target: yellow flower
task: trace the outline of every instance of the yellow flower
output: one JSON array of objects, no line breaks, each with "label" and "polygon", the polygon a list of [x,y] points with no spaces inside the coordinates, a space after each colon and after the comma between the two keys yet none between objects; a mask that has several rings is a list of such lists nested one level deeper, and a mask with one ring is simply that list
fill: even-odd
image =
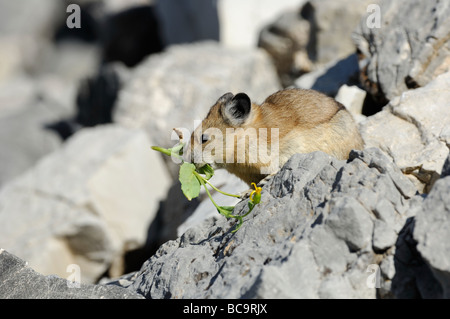
[{"label": "yellow flower", "polygon": [[255,190],[251,192],[250,197],[250,201],[254,203],[254,204],[258,204],[260,201],[261,197],[261,193],[262,189],[261,187],[257,187],[255,183],[251,183],[251,184],[255,189]]}]

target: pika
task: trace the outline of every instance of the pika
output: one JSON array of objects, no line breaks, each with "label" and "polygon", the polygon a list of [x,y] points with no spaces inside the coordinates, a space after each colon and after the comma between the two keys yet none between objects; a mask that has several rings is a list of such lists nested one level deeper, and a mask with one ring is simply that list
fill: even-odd
[{"label": "pika", "polygon": [[227,93],[220,97],[210,110],[205,118],[192,134],[185,150],[185,157],[199,167],[209,163],[213,168],[224,168],[241,179],[249,185],[253,182],[257,183],[268,176],[276,173],[286,162],[293,155],[297,153],[308,153],[316,151],[322,151],[339,159],[346,160],[351,149],[362,149],[364,144],[356,124],[352,116],[343,105],[332,98],[314,90],[292,89],[285,89],[272,94],[260,105],[253,103],[246,93],[235,94]]}]

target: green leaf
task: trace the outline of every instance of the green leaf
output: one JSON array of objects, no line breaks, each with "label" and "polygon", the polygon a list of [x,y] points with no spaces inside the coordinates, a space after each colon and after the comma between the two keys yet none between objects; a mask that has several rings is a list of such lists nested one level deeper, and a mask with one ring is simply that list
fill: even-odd
[{"label": "green leaf", "polygon": [[183,163],[180,168],[179,173],[179,180],[181,183],[181,187],[182,191],[188,200],[198,197],[200,190],[200,182],[194,174],[195,170],[195,165],[190,163]]},{"label": "green leaf", "polygon": [[208,164],[205,165],[198,169],[197,170],[198,173],[205,175],[205,179],[208,180],[214,175],[214,169]]}]

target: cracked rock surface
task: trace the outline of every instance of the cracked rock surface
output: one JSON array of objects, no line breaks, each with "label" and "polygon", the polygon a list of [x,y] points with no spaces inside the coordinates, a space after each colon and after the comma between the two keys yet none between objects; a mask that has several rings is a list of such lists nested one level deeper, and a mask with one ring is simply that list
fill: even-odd
[{"label": "cracked rock surface", "polygon": [[442,168],[449,153],[450,141],[450,127],[446,119],[450,119],[450,71],[439,76],[424,87],[405,92],[393,100],[380,112],[373,116],[367,118],[361,125],[361,133],[367,147],[378,147],[391,157],[402,171],[410,176],[419,190],[427,192],[442,173]]},{"label": "cracked rock surface", "polygon": [[[352,151],[349,162],[339,161],[321,152],[294,155],[281,170],[263,189],[261,202],[248,217],[239,231],[231,234],[233,223],[220,216],[206,220],[203,224],[189,229],[179,238],[162,245],[156,254],[148,260],[134,276],[133,282],[128,288],[150,298],[361,298],[394,297],[401,294],[400,280],[411,282],[411,276],[402,276],[397,273],[397,255],[398,245],[404,242],[401,234],[408,233],[404,229],[410,222],[415,208],[421,205],[422,197],[418,195],[412,182],[378,149],[374,148],[363,151]],[[376,266],[378,270],[377,289],[368,287],[368,281],[372,280],[370,268]],[[242,201],[236,208],[240,212],[246,212],[246,201]],[[439,291],[440,285],[434,280],[431,285],[434,292]]]},{"label": "cracked rock surface", "polygon": [[371,27],[371,23],[366,23],[367,17],[362,19],[359,26],[353,35],[354,41],[361,53],[363,59],[362,76],[365,80],[362,84],[372,94],[380,99],[391,100],[409,89],[423,87],[437,76],[449,70],[450,66],[450,21],[448,17],[450,13],[450,3],[446,1],[433,0],[427,1],[417,1],[402,0],[398,1],[380,1],[381,20],[379,27]]}]

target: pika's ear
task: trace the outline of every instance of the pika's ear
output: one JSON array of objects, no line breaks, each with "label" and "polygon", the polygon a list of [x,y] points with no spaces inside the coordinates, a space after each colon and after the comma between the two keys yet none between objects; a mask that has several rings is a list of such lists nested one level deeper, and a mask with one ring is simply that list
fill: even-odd
[{"label": "pika's ear", "polygon": [[219,103],[224,104],[230,101],[234,96],[231,92],[227,92],[229,93],[226,93],[220,97],[216,103]]},{"label": "pika's ear", "polygon": [[243,124],[249,115],[251,110],[251,101],[249,97],[244,93],[239,93],[225,103],[223,107],[223,114],[226,120],[228,120],[231,124],[236,126]]}]

